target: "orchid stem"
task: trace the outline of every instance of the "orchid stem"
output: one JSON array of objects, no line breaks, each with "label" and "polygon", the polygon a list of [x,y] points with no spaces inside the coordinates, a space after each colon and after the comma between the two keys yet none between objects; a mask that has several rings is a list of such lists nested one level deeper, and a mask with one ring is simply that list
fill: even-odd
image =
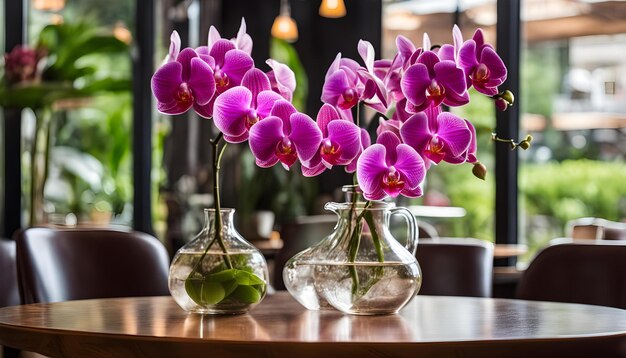
[{"label": "orchid stem", "polygon": [[223,138],[223,134],[219,133],[215,139],[210,142],[212,147],[213,161],[213,190],[215,214],[215,238],[222,251],[224,254],[224,263],[229,270],[233,268],[227,249],[223,240],[222,231],[222,225],[223,227],[220,202],[219,179],[220,162],[227,145],[226,143],[220,148],[220,143]]}]

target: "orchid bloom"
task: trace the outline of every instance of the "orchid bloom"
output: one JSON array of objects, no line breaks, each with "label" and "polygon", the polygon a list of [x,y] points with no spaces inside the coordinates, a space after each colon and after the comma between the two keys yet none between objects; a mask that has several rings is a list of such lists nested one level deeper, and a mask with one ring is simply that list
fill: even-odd
[{"label": "orchid bloom", "polygon": [[306,115],[298,112],[288,101],[281,99],[274,103],[269,116],[250,128],[249,146],[256,159],[256,164],[261,167],[268,168],[280,162],[287,171],[298,159],[303,162],[309,161],[316,153],[319,147],[322,136],[321,132],[312,119]]},{"label": "orchid bloom", "polygon": [[468,127],[466,121],[449,112],[442,112],[439,107],[431,107],[426,111],[415,114],[404,123],[401,129],[401,137],[404,142],[412,147],[426,159],[430,161],[426,163],[428,169],[430,162],[437,164],[443,160],[449,163],[456,164],[465,162],[473,136],[471,131]]},{"label": "orchid bloom", "polygon": [[[208,64],[200,58],[193,49],[187,48],[179,52],[175,60],[166,63],[157,70],[153,76],[151,82],[151,88],[157,100],[157,107],[158,111],[164,114],[175,115],[181,114],[193,107],[198,114],[202,115],[202,107],[209,103],[212,99],[216,91],[215,82],[213,78],[213,72]],[[175,41],[171,41],[175,44],[171,47],[170,56],[177,52],[176,48]]]},{"label": "orchid bloom", "polygon": [[411,106],[407,105],[407,110],[413,111],[414,113],[423,111],[430,106],[438,106],[442,103],[449,106],[459,106],[469,103],[469,96],[466,85],[465,75],[462,69],[458,68],[453,61],[445,60],[440,60],[438,56],[432,51],[426,51],[419,56],[416,63],[410,66],[406,71],[401,81],[401,85],[402,91]]},{"label": "orchid bloom", "polygon": [[413,148],[406,144],[401,143],[399,138],[394,133],[386,132],[379,136],[377,142],[363,151],[357,165],[357,177],[365,198],[369,200],[380,200],[387,196],[396,197],[401,194],[408,197],[417,197],[422,195],[421,184],[424,180],[426,171],[423,159]]},{"label": "orchid bloom", "polygon": [[218,96],[215,101],[213,115],[214,122],[216,126],[224,135],[224,139],[232,143],[239,143],[248,139],[250,128],[262,119],[268,116],[275,102],[283,98],[280,95],[272,91],[269,80],[265,74],[259,69],[253,68],[246,73],[242,80],[242,85],[230,89]]},{"label": "orchid bloom", "polygon": [[302,165],[302,171],[303,175],[308,177],[315,176],[335,165],[345,165],[350,164],[361,151],[361,129],[351,121],[342,119],[339,113],[331,105],[325,104],[320,109],[317,116],[317,124],[321,132],[322,136],[321,142],[317,151],[308,163]]},{"label": "orchid bloom", "polygon": [[325,103],[335,106],[341,111],[346,111],[353,107],[363,98],[370,98],[376,93],[372,85],[365,94],[365,86],[361,83],[357,74],[360,68],[357,62],[353,60],[342,58],[340,52],[329,68],[327,72],[322,90],[321,100]]},{"label": "orchid bloom", "polygon": [[267,75],[270,81],[272,90],[278,93],[288,101],[291,101],[296,87],[296,80],[294,72],[286,65],[272,59],[269,59],[265,62],[273,69],[267,73]]},{"label": "orchid bloom", "polygon": [[460,49],[458,59],[459,66],[464,70],[467,77],[467,88],[471,85],[479,92],[489,96],[493,96],[498,94],[498,86],[505,82],[507,75],[507,70],[505,65],[494,49],[489,45],[484,43],[482,30],[478,29],[471,40],[466,41]]}]

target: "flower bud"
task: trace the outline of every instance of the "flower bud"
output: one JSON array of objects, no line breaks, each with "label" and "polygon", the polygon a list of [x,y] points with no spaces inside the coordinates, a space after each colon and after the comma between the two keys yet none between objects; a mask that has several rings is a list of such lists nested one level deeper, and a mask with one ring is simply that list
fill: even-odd
[{"label": "flower bud", "polygon": [[525,150],[529,149],[531,145],[529,141],[527,140],[523,140],[517,145],[520,147],[524,150]]},{"label": "flower bud", "polygon": [[482,180],[485,180],[487,173],[487,169],[485,165],[479,162],[475,162],[473,167],[472,170],[473,175],[478,178]]},{"label": "flower bud", "polygon": [[508,90],[505,90],[505,91],[501,93],[500,98],[507,102],[508,105],[511,106],[514,104],[514,96],[512,92]]},{"label": "flower bud", "polygon": [[501,98],[499,98],[495,100],[496,108],[500,111],[505,111],[508,107],[508,103],[504,100]]}]

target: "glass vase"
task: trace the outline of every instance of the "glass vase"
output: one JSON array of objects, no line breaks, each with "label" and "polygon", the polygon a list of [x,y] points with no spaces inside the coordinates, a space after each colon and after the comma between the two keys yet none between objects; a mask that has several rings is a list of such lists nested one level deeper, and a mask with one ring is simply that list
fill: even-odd
[{"label": "glass vase", "polygon": [[[415,257],[415,252],[417,245],[417,227],[413,215],[405,208],[396,208],[394,203],[380,202],[365,202],[359,199],[358,187],[348,186],[343,188],[347,195],[347,201],[343,203],[327,203],[325,207],[338,215],[338,221],[333,232],[316,245],[296,255],[287,262],[283,271],[284,282],[291,295],[309,310],[333,308],[348,314],[365,315],[388,314],[396,313],[414,297],[421,285],[421,272]],[[390,217],[395,214],[400,215],[406,220],[408,228],[407,242],[406,247],[397,242],[389,230]]]},{"label": "glass vase", "polygon": [[204,209],[205,223],[200,233],[191,241],[178,250],[171,264],[169,274],[169,290],[178,305],[186,311],[203,314],[236,314],[245,313],[260,302],[266,294],[268,278],[267,264],[262,254],[238,233],[233,223],[234,209],[220,209],[221,220],[217,220],[215,209]]}]

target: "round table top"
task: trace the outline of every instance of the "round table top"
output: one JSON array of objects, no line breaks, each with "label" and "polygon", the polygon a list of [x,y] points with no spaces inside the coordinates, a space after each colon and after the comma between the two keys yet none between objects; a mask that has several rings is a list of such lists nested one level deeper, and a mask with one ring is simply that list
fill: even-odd
[{"label": "round table top", "polygon": [[380,316],[351,316],[332,311],[307,311],[287,294],[283,292],[268,297],[248,314],[229,316],[216,316],[188,314],[180,309],[170,297],[118,298],[72,301],[0,308],[0,344],[37,352],[51,356],[74,357],[168,357],[191,354],[209,354],[222,357],[289,356],[318,357],[322,354],[344,354],[361,358],[384,355],[406,357],[422,354],[449,354],[463,351],[463,356],[499,356],[505,352],[507,356],[541,356],[555,350],[576,354],[593,352],[599,356],[626,355],[626,310],[601,306],[501,299],[433,296],[417,296],[399,314]]}]

